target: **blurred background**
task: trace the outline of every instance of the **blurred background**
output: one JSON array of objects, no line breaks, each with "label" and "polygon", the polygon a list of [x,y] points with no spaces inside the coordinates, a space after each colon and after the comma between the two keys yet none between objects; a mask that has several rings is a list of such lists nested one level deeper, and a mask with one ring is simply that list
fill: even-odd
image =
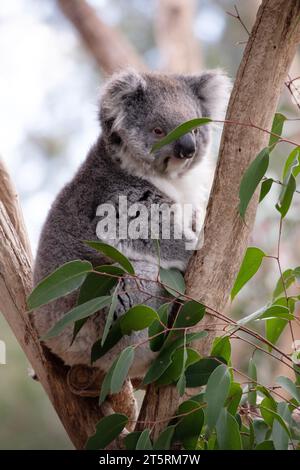
[{"label": "blurred background", "polygon": [[[97,104],[102,82],[114,67],[115,42],[121,41],[133,61],[152,69],[195,72],[204,68],[222,67],[234,78],[248,37],[246,29],[251,30],[259,3],[257,0],[242,0],[234,2],[226,0],[91,0],[87,2],[75,0],[0,0],[0,151],[19,193],[33,252],[36,251],[40,230],[55,195],[72,176],[98,135]],[[27,377],[27,360],[0,314],[0,339],[7,343],[7,365],[0,365],[0,449],[66,449],[72,447],[45,394],[39,384]],[[267,303],[278,276],[275,260],[266,260],[259,272],[233,304],[232,315],[238,318],[248,315]],[[275,253],[278,235],[279,217],[274,207],[279,188],[273,185],[272,191],[259,208],[256,225],[251,243],[271,254]],[[284,225],[282,245],[282,263],[284,269],[300,265],[299,222],[300,195],[296,193],[293,207]],[[93,37],[83,36],[76,8],[84,5],[92,8],[85,10],[99,34],[103,34],[105,51],[93,51]],[[273,155],[269,175],[275,179],[280,178],[285,159],[291,149],[287,144],[280,144]],[[291,95],[285,87],[278,109],[291,119],[300,118],[300,112]],[[265,363],[263,357],[256,355],[261,364],[259,379],[265,383],[270,383],[274,375],[280,374],[277,363]],[[292,120],[285,123],[284,135],[300,143],[300,121]],[[246,368],[251,349],[240,343],[234,351],[239,368]],[[298,52],[290,73],[292,78],[300,77],[300,57]],[[287,332],[280,340],[286,350],[291,351],[291,340]],[[244,26],[236,17],[235,2]],[[217,156],[217,132],[213,159]],[[178,19],[180,29],[173,28]],[[293,92],[298,94],[294,81]]]}]

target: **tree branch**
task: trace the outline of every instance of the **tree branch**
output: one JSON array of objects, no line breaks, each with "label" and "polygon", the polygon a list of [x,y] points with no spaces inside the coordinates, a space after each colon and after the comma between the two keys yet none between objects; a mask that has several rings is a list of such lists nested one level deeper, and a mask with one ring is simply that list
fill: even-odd
[{"label": "tree branch", "polygon": [[[268,134],[261,132],[257,129],[225,124],[219,154],[215,177],[208,205],[204,229],[204,244],[201,250],[197,251],[190,261],[186,275],[187,294],[219,311],[224,311],[230,291],[242,260],[254,222],[258,196],[254,197],[247,211],[246,225],[238,214],[238,195],[241,176],[260,150],[267,144]],[[227,120],[245,122],[255,121],[260,128],[270,128],[280,93],[293,58],[300,35],[300,2],[296,0],[263,0],[258,12],[237,76],[227,112]],[[152,384],[146,394],[139,420],[148,422],[174,414],[178,406],[179,398],[175,387],[167,387],[158,389]],[[204,356],[209,353],[214,335],[212,334],[195,346]],[[206,315],[198,328],[213,328],[215,321],[211,315]],[[162,425],[157,423],[154,430],[154,438],[161,432]]]},{"label": "tree branch", "polygon": [[159,0],[157,7],[156,21],[155,26],[157,43],[162,57],[162,69],[171,73],[187,73],[200,72],[202,64],[200,45],[193,33],[193,28],[196,11],[196,4],[195,0]]},{"label": "tree branch", "polygon": [[99,17],[91,6],[84,0],[58,0],[58,4],[65,15],[73,24],[79,33],[82,39],[103,72],[108,75],[125,67],[131,66],[143,71],[146,67],[133,47],[123,35],[113,28],[105,24]]}]

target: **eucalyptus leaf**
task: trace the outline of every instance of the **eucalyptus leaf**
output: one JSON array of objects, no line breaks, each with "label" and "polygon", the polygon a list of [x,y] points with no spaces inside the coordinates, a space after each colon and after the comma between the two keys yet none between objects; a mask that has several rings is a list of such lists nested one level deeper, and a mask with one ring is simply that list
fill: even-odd
[{"label": "eucalyptus leaf", "polygon": [[111,298],[111,302],[107,316],[105,325],[103,333],[101,340],[101,345],[102,347],[105,342],[107,337],[111,326],[113,322],[113,319],[115,311],[118,301],[118,296],[117,298],[118,293],[119,283],[118,285],[115,289]]},{"label": "eucalyptus leaf", "polygon": [[104,296],[102,297],[96,298],[75,307],[65,314],[42,338],[42,340],[47,340],[54,337],[58,335],[69,325],[74,322],[88,317],[101,310],[105,307],[109,305],[111,301],[111,296]]},{"label": "eucalyptus leaf", "polygon": [[134,348],[131,346],[126,347],[120,354],[115,364],[111,378],[110,390],[112,394],[120,392],[124,383],[126,379],[130,368],[133,362],[134,358]]},{"label": "eucalyptus leaf", "polygon": [[[253,388],[255,389],[257,381],[257,370],[256,365],[253,358],[250,358],[248,368],[248,375],[252,380],[253,378],[253,382],[248,385],[249,389]],[[257,395],[256,390],[251,391],[249,390],[248,393],[248,401],[251,406],[256,406],[257,399]]]},{"label": "eucalyptus leaf", "polygon": [[276,379],[276,382],[281,386],[295,399],[298,404],[300,404],[300,391],[296,384],[293,383],[292,380],[287,377],[281,376]]},{"label": "eucalyptus leaf", "polygon": [[35,309],[56,299],[64,296],[72,292],[80,287],[89,272],[93,270],[92,264],[87,261],[74,260],[66,263],[57,269],[38,283],[27,299],[27,305],[30,310]]},{"label": "eucalyptus leaf", "polygon": [[116,413],[105,417],[100,420],[96,426],[96,430],[95,434],[88,439],[86,446],[86,450],[96,450],[103,449],[119,435],[124,429],[128,422],[128,418],[123,414]]},{"label": "eucalyptus leaf", "polygon": [[247,208],[252,197],[257,187],[264,176],[268,168],[269,164],[269,148],[264,148],[257,156],[252,162],[245,172],[242,178],[240,186],[239,195],[240,201],[239,206],[239,210],[240,216],[244,219]]},{"label": "eucalyptus leaf", "polygon": [[247,282],[255,275],[259,268],[265,255],[265,253],[260,249],[256,247],[248,247],[247,249],[234,285],[231,292],[231,299],[233,300],[238,293]]},{"label": "eucalyptus leaf", "polygon": [[197,387],[202,386],[207,384],[209,378],[212,373],[220,364],[220,360],[213,358],[207,357],[200,360],[188,367],[186,371],[186,387]]},{"label": "eucalyptus leaf", "polygon": [[238,424],[235,418],[228,412],[226,408],[222,408],[218,419],[216,425],[216,431],[218,444],[218,448],[222,450],[242,450],[242,444],[241,437]]},{"label": "eucalyptus leaf", "polygon": [[208,380],[205,393],[205,399],[207,403],[206,414],[206,422],[210,430],[213,429],[217,422],[226,399],[229,393],[231,379],[229,371],[225,364],[220,365],[213,371]]},{"label": "eucalyptus leaf", "polygon": [[[269,147],[274,147],[278,142],[281,136],[283,128],[284,123],[287,119],[284,115],[280,113],[276,113],[273,120],[271,131],[272,134],[270,135],[269,143]],[[277,134],[275,135],[271,135],[273,134]]]},{"label": "eucalyptus leaf", "polygon": [[259,199],[259,203],[263,201],[263,200],[267,195],[271,189],[274,181],[272,178],[267,178],[269,179],[266,179],[262,182],[261,187]]},{"label": "eucalyptus leaf", "polygon": [[165,339],[165,335],[163,332],[165,328],[164,325],[167,326],[168,322],[168,315],[170,306],[169,302],[160,306],[157,311],[158,316],[159,320],[155,320],[149,327],[148,331],[148,335],[150,339],[149,343],[151,350],[155,352],[160,350],[163,345]]},{"label": "eucalyptus leaf", "polygon": [[193,450],[196,448],[197,444],[204,422],[204,415],[203,411],[198,403],[192,400],[189,400],[182,403],[179,407],[178,411],[178,415],[185,414],[185,416],[181,417],[176,427],[176,432],[175,437],[182,443],[184,448],[188,450]]},{"label": "eucalyptus leaf", "polygon": [[173,426],[169,426],[162,431],[155,442],[153,446],[154,451],[155,450],[168,450],[171,448],[171,444],[172,440],[175,430],[176,426],[174,424]]},{"label": "eucalyptus leaf", "polygon": [[175,297],[177,297],[185,293],[185,284],[184,279],[180,271],[174,268],[168,269],[160,268],[159,276],[162,284],[166,291],[168,292]]},{"label": "eucalyptus leaf", "polygon": [[134,268],[132,264],[127,257],[114,247],[106,243],[99,241],[85,241],[85,244],[90,247],[102,253],[109,258],[116,262],[121,266],[129,273],[133,275],[135,274]]},{"label": "eucalyptus leaf", "polygon": [[187,121],[178,126],[164,137],[154,144],[150,152],[154,152],[171,143],[177,140],[184,135],[190,132],[194,129],[213,121],[209,118],[204,117],[202,118],[198,118]]},{"label": "eucalyptus leaf", "polygon": [[153,322],[153,321],[159,319],[158,315],[156,311],[150,307],[146,305],[140,304],[141,305],[136,305],[132,307],[122,316],[120,321],[121,323],[121,327],[123,334],[130,335],[132,331],[139,331],[149,327]]},{"label": "eucalyptus leaf", "polygon": [[137,442],[136,446],[136,450],[152,450],[152,443],[150,437],[150,430],[148,429],[144,429],[141,434]]}]

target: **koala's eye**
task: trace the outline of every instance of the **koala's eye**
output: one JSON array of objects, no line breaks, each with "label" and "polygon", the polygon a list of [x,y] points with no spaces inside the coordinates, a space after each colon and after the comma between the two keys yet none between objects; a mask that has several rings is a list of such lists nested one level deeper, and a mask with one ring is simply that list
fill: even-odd
[{"label": "koala's eye", "polygon": [[198,133],[198,128],[194,128],[196,129],[192,129],[194,130],[192,131],[194,135],[197,135]]},{"label": "koala's eye", "polygon": [[156,136],[161,137],[165,135],[164,131],[159,127],[155,127],[152,132],[156,135]]}]

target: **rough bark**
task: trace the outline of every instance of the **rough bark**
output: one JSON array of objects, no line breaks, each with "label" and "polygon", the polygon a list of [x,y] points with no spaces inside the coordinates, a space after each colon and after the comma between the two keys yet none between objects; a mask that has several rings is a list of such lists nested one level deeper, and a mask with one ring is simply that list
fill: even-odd
[{"label": "rough bark", "polygon": [[132,46],[122,34],[113,28],[105,24],[99,17],[91,6],[84,0],[58,0],[58,4],[65,15],[73,24],[102,71],[108,75],[125,67],[131,66],[137,69],[142,70],[146,68],[142,61]]},{"label": "rough bark", "polygon": [[163,70],[172,73],[187,73],[200,72],[202,64],[200,45],[193,33],[193,28],[196,11],[197,2],[194,0],[159,0],[157,7],[157,12],[155,25],[157,42],[161,56],[161,65]]},{"label": "rough bark", "polygon": [[32,256],[30,244],[25,227],[22,211],[20,206],[17,192],[10,178],[6,167],[3,161],[0,158],[0,200],[4,205],[4,206],[12,224],[15,229],[24,248],[31,262]]},{"label": "rough bark", "polygon": [[[229,294],[243,257],[254,221],[257,204],[257,196],[253,198],[247,212],[245,225],[238,214],[238,195],[241,176],[260,150],[267,144],[269,136],[265,133],[253,128],[227,124],[224,127],[215,176],[207,211],[204,229],[204,244],[201,250],[197,251],[190,261],[186,275],[187,294],[218,311],[224,310],[228,301]],[[245,123],[252,122],[265,129],[270,128],[281,90],[300,39],[300,2],[296,0],[263,0],[258,12],[236,79],[227,114],[227,119]],[[166,418],[174,414],[177,408],[179,399],[174,387],[163,388],[158,393],[153,385],[148,390],[139,419],[148,422]],[[213,334],[195,346],[203,356],[208,353],[214,336]],[[211,316],[206,315],[199,328],[212,327],[214,321]],[[154,428],[155,437],[166,424],[159,422]]]},{"label": "rough bark", "polygon": [[66,368],[54,360],[53,356],[45,349],[41,345],[38,338],[29,321],[29,316],[26,312],[26,299],[32,288],[32,271],[31,262],[20,241],[18,234],[13,226],[2,202],[0,201],[0,309],[34,369],[40,382],[44,388],[71,440],[76,448],[83,448],[88,436],[94,433],[96,421],[100,419],[101,415],[97,399],[81,398],[71,393],[66,381]]}]

